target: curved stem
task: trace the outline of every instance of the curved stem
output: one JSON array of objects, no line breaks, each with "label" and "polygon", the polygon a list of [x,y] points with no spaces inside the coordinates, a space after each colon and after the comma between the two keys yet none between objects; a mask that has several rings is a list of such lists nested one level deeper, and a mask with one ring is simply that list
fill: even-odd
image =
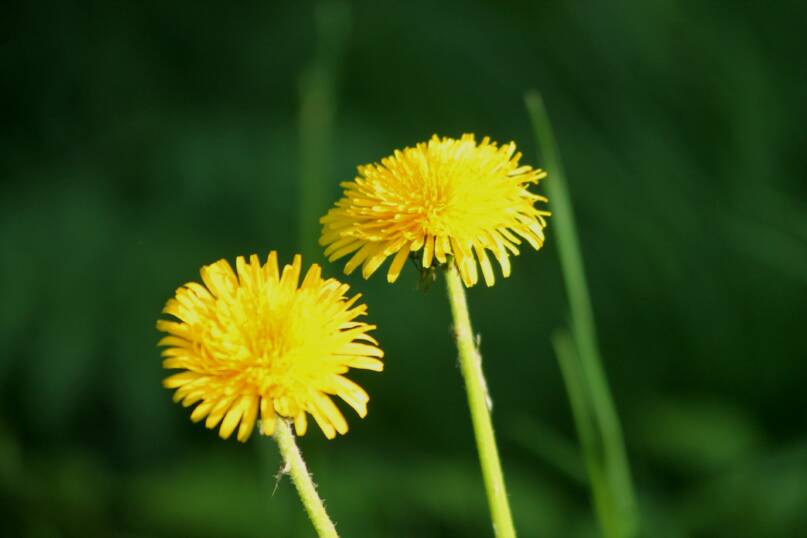
[{"label": "curved stem", "polygon": [[285,466],[285,471],[289,473],[312,523],[320,538],[339,538],[336,529],[326,511],[324,505],[317,493],[316,488],[308,471],[299,449],[296,444],[293,432],[285,419],[279,418],[275,422],[274,436],[278,444]]},{"label": "curved stem", "polygon": [[481,358],[475,343],[463,284],[454,264],[450,262],[446,272],[447,289],[452,312],[462,374],[464,379],[475,437],[489,506],[495,534],[499,538],[515,538],[515,532],[491,420],[487,387],[482,369]]}]

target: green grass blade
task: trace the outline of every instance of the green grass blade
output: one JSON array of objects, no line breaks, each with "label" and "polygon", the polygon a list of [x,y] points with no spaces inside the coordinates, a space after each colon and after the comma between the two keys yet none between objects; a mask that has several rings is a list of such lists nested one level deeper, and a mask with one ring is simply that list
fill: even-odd
[{"label": "green grass blade", "polygon": [[576,430],[583,449],[583,459],[591,488],[594,507],[604,535],[618,537],[627,535],[620,520],[620,511],[617,506],[616,496],[612,493],[609,485],[602,440],[599,435],[586,381],[574,342],[567,330],[558,330],[553,336],[553,344],[569,399]]},{"label": "green grass blade", "polygon": [[[580,436],[586,460],[593,457],[600,461],[605,483],[605,491],[592,490],[595,496],[606,495],[608,500],[595,500],[595,504],[604,502],[609,512],[606,518],[598,512],[605,535],[611,537],[628,537],[636,534],[638,525],[633,488],[619,420],[607,381],[600,356],[593,313],[584,271],[584,266],[565,174],[551,125],[540,93],[531,90],[525,98],[536,139],[550,176],[545,183],[553,214],[551,228],[557,243],[570,309],[572,339],[579,371],[567,369],[566,375],[574,375],[575,379],[567,380],[567,386],[573,386],[583,394],[569,397],[587,408],[586,412],[575,411],[575,420],[590,420],[592,433]],[[588,431],[589,425],[577,424],[578,431]],[[571,362],[567,345],[565,349],[567,368]],[[591,475],[592,487],[598,482]]]}]

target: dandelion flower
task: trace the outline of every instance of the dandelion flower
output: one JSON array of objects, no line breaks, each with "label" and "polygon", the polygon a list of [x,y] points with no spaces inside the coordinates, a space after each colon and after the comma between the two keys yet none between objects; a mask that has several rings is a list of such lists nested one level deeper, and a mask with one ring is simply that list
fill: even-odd
[{"label": "dandelion flower", "polygon": [[195,423],[204,419],[207,428],[219,428],[220,437],[227,439],[236,429],[239,442],[248,440],[259,417],[261,434],[272,435],[277,416],[293,421],[297,435],[303,435],[307,428],[307,414],[311,415],[329,439],[349,430],[345,419],[330,397],[339,396],[363,418],[366,414],[369,397],[361,387],[344,376],[352,368],[381,371],[383,354],[376,340],[367,333],[376,327],[356,320],[366,313],[366,305],[356,305],[360,295],[346,298],[347,286],[334,279],[323,279],[319,265],[312,265],[300,285],[301,256],[295,256],[293,262],[279,271],[276,252],[272,251],[263,266],[255,254],[247,262],[242,256],[236,259],[236,272],[225,259],[203,267],[200,272],[203,283],[190,282],[178,289],[162,311],[178,320],[158,320],[157,329],[168,334],[160,340],[165,368],[183,370],[165,379],[162,385],[175,391],[174,400],[186,406],[197,404],[190,416]]},{"label": "dandelion flower", "polygon": [[430,268],[435,261],[443,265],[452,255],[465,285],[470,287],[478,281],[478,265],[488,286],[494,285],[495,278],[488,252],[497,260],[505,277],[510,275],[510,254],[517,255],[522,240],[537,250],[543,245],[547,211],[533,207],[536,202],[548,202],[545,197],[530,192],[527,187],[545,177],[545,171],[518,164],[521,157],[513,143],[499,146],[486,137],[477,145],[473,134],[465,134],[459,139],[433,137],[430,141],[400,150],[376,163],[358,167],[358,176],[353,181],[341,183],[345,195],[320,221],[323,226],[320,242],[330,262],[352,254],[344,269],[348,275],[361,265],[364,278],[369,278],[389,257],[394,256],[386,276],[390,283],[397,279],[410,253],[419,253],[418,260],[423,268]]}]

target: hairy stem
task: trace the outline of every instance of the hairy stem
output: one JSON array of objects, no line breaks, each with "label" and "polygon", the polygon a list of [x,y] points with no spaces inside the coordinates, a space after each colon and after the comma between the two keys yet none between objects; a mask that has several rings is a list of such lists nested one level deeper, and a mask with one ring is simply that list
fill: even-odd
[{"label": "hairy stem", "polygon": [[285,470],[290,475],[308,515],[320,538],[338,538],[336,528],[326,512],[323,502],[319,496],[299,449],[295,441],[295,437],[286,419],[277,419],[275,426],[274,436],[278,444],[285,466]]},{"label": "hairy stem", "polygon": [[481,358],[475,343],[463,284],[454,264],[450,263],[446,273],[447,289],[452,312],[462,374],[464,378],[476,443],[495,535],[499,538],[515,538],[515,532],[493,429],[490,412],[489,397],[481,363]]}]

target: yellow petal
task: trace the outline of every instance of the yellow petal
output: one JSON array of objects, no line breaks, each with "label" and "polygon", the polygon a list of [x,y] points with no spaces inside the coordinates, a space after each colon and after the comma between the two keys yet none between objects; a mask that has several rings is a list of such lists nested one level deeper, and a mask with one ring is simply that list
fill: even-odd
[{"label": "yellow petal", "polygon": [[365,417],[367,413],[367,404],[369,400],[369,395],[357,384],[342,376],[336,376],[335,383],[337,387],[336,394],[340,397],[354,409],[361,418]]},{"label": "yellow petal", "polygon": [[170,389],[181,387],[183,385],[190,382],[195,381],[201,377],[201,375],[195,372],[185,371],[187,372],[178,373],[165,378],[162,383],[163,387]]},{"label": "yellow petal", "polygon": [[306,434],[307,428],[307,418],[305,412],[301,410],[294,419],[295,432],[297,436],[302,436]]},{"label": "yellow petal", "polygon": [[392,283],[396,281],[400,274],[402,269],[405,264],[410,252],[410,244],[406,243],[395,255],[388,271],[387,278],[388,282]]},{"label": "yellow petal", "polygon": [[475,244],[474,248],[487,286],[493,286],[495,282],[495,277],[491,263],[485,251],[484,247]]},{"label": "yellow petal", "polygon": [[225,414],[219,430],[219,434],[222,439],[227,439],[232,433],[240,421],[246,408],[249,403],[249,398],[243,395]]},{"label": "yellow petal", "polygon": [[259,403],[258,402],[259,398],[256,396],[251,396],[248,400],[238,431],[237,438],[239,441],[244,442],[250,437],[255,425],[258,412]]},{"label": "yellow petal", "polygon": [[275,422],[276,416],[274,412],[273,404],[271,400],[267,398],[262,398],[260,404],[260,410],[261,420],[260,431],[262,435],[271,436],[274,432]]},{"label": "yellow petal", "polygon": [[424,248],[422,262],[422,267],[429,268],[431,265],[435,250],[435,237],[428,234],[425,238]]}]

